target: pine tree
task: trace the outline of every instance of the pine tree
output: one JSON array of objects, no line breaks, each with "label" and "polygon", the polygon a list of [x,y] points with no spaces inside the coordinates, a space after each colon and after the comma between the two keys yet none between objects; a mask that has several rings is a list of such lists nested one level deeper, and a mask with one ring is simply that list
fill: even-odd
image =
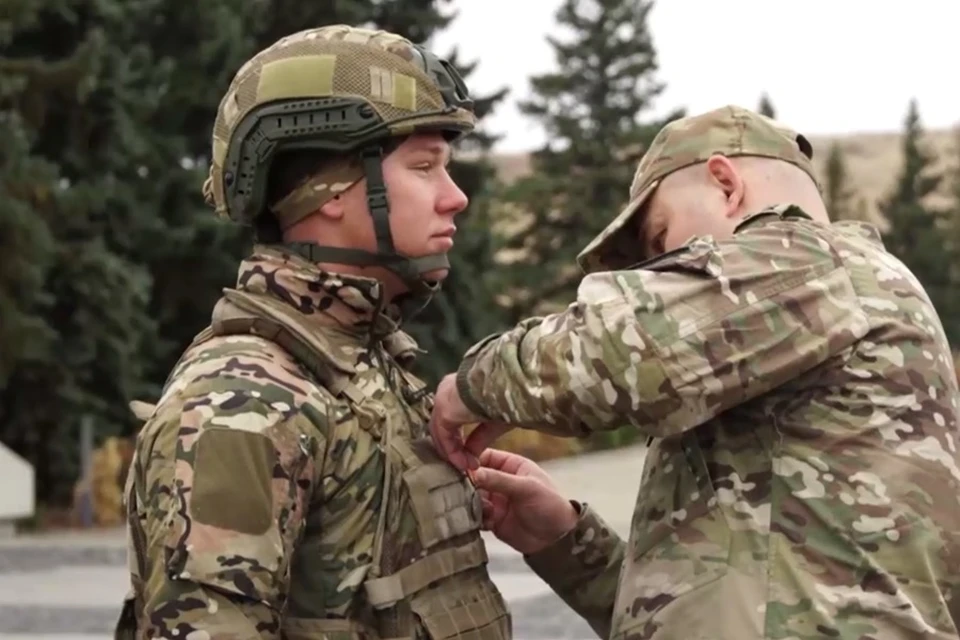
[{"label": "pine tree", "polygon": [[[954,139],[953,150],[953,155],[950,170],[949,179],[951,208],[950,219],[950,227],[953,240],[951,249],[958,258],[960,258],[960,125],[954,129],[953,135]],[[960,269],[960,259],[955,263]]]},{"label": "pine tree", "polygon": [[839,142],[835,140],[830,146],[825,165],[824,194],[827,210],[832,220],[857,220],[869,223],[865,207],[865,202],[862,198],[858,199],[856,192],[850,182],[845,154]]},{"label": "pine tree", "polygon": [[776,111],[769,97],[766,93],[763,93],[760,99],[758,107],[758,112],[761,114],[771,118],[776,119]]},{"label": "pine tree", "polygon": [[[909,267],[926,289],[938,312],[947,315],[955,297],[950,276],[950,256],[947,245],[944,241],[945,212],[930,204],[930,196],[939,190],[943,175],[936,172],[933,166],[935,159],[923,140],[924,132],[917,103],[912,99],[905,119],[902,146],[902,168],[893,189],[878,207],[888,226],[883,236],[886,247]],[[947,327],[951,343],[957,344],[960,338],[955,328]]]},{"label": "pine tree", "polygon": [[678,110],[659,120],[642,120],[665,87],[655,77],[659,65],[647,22],[652,3],[644,0],[566,0],[555,15],[560,25],[574,34],[568,42],[549,36],[559,70],[531,78],[534,97],[520,104],[522,112],[538,121],[546,130],[548,143],[532,155],[532,176],[518,181],[505,195],[512,229],[503,246],[521,257],[506,273],[510,320],[514,321],[539,310],[566,304],[572,299],[582,275],[576,265],[575,256],[625,205],[638,159],[662,125],[683,114]]},{"label": "pine tree", "polygon": [[960,125],[954,131],[953,153],[949,167],[949,186],[950,200],[948,218],[947,249],[949,264],[949,278],[954,294],[949,302],[950,306],[941,312],[941,318],[951,339],[951,344],[955,351],[960,350],[960,306],[960,297],[955,293],[960,287]]},{"label": "pine tree", "polygon": [[139,175],[138,146],[143,140],[134,129],[152,96],[136,84],[146,74],[136,49],[117,50],[109,32],[112,18],[121,20],[126,4],[103,1],[94,6],[73,6],[50,0],[13,4],[4,18],[5,45],[0,62],[4,140],[8,160],[3,166],[5,195],[12,208],[3,210],[3,220],[29,242],[17,248],[19,262],[36,260],[38,270],[23,273],[21,285],[37,288],[20,298],[33,316],[33,336],[4,333],[4,340],[30,339],[28,345],[2,344],[0,351],[21,354],[9,370],[0,395],[0,431],[3,441],[35,464],[38,499],[66,500],[77,469],[78,430],[86,418],[104,433],[116,432],[127,418],[126,400],[141,390],[144,354],[156,330],[147,308],[151,279],[144,267],[126,256],[150,225],[138,199],[129,197]]},{"label": "pine tree", "polygon": [[0,138],[5,142],[0,148],[0,255],[4,256],[0,264],[0,389],[4,388],[17,366],[23,363],[51,357],[51,347],[56,337],[55,333],[38,313],[39,309],[50,301],[43,289],[55,249],[53,232],[49,220],[44,216],[57,186],[56,167],[30,154],[30,132],[26,130],[18,111],[0,110]]}]

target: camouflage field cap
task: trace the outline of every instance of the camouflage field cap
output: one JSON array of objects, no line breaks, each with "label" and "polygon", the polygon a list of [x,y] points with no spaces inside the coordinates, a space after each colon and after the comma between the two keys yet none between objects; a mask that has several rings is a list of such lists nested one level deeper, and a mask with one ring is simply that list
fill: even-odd
[{"label": "camouflage field cap", "polygon": [[738,106],[726,106],[699,115],[678,119],[664,126],[652,142],[640,162],[631,185],[628,204],[610,224],[579,253],[577,260],[584,272],[622,269],[636,263],[642,258],[637,245],[638,239],[629,232],[631,221],[647,201],[665,176],[678,170],[707,160],[716,153],[729,157],[744,156],[761,156],[787,161],[801,168],[819,185],[812,161],[812,147],[806,138],[770,118]]}]

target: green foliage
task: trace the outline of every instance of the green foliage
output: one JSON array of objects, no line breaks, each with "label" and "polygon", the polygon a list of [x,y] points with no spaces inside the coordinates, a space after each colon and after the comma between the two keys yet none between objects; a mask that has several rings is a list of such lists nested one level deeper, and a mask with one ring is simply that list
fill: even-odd
[{"label": "green foliage", "polygon": [[595,434],[586,441],[590,449],[596,451],[620,448],[638,444],[645,440],[644,436],[641,432],[631,425],[627,425],[614,430]]},{"label": "green foliage", "polygon": [[824,198],[828,213],[833,220],[853,220],[865,222],[869,222],[864,200],[857,197],[856,191],[850,183],[846,158],[840,143],[835,141],[830,147],[825,165],[825,177],[823,182]]},{"label": "green foliage", "polygon": [[956,292],[960,284],[960,126],[953,131],[954,140],[952,156],[948,165],[948,173],[950,201],[947,217],[948,221],[947,227],[946,240],[949,261],[947,270],[950,281],[953,285],[953,294],[949,301],[950,307],[941,314],[954,350],[960,349],[960,297]]},{"label": "green foliage", "polygon": [[3,271],[14,322],[3,330],[1,352],[14,354],[4,365],[4,384],[0,398],[0,432],[4,441],[36,464],[39,497],[63,500],[69,497],[69,486],[76,474],[76,445],[81,421],[88,416],[105,434],[120,430],[126,421],[126,399],[142,391],[144,372],[142,353],[147,353],[157,326],[148,311],[151,276],[131,258],[135,247],[144,242],[151,226],[136,197],[144,139],[143,128],[134,125],[144,113],[150,95],[138,95],[138,81],[144,79],[136,50],[123,54],[106,35],[123,10],[105,1],[92,6],[40,1],[22,5],[0,28],[5,38],[4,56],[0,59],[4,140],[3,187],[3,226],[18,240]]},{"label": "green foliage", "polygon": [[51,301],[42,288],[55,253],[55,240],[47,218],[53,215],[50,205],[57,187],[56,167],[30,154],[30,140],[17,111],[3,110],[0,114],[0,138],[5,142],[0,149],[0,230],[0,303],[0,380],[0,388],[4,387],[19,364],[49,358],[56,333],[38,315],[38,310]]},{"label": "green foliage", "polygon": [[956,294],[949,267],[950,261],[949,243],[944,241],[945,235],[946,212],[930,204],[930,198],[940,187],[944,175],[935,171],[933,164],[936,159],[923,141],[924,131],[916,101],[911,101],[905,121],[902,145],[902,168],[889,194],[880,205],[880,211],[889,225],[883,237],[888,250],[903,261],[913,272],[924,286],[945,324],[951,343],[956,344],[960,341],[960,328],[948,319],[955,316]]},{"label": "green foliage", "polygon": [[549,142],[533,155],[533,176],[516,182],[504,197],[519,210],[518,219],[504,245],[522,257],[506,276],[510,318],[516,320],[548,305],[556,307],[572,300],[582,274],[576,266],[575,256],[616,214],[625,203],[638,159],[662,125],[683,114],[678,110],[661,120],[642,121],[665,86],[654,77],[659,66],[647,22],[652,3],[640,0],[566,0],[556,14],[559,24],[573,35],[565,41],[549,36],[559,70],[531,78],[534,98],[521,103],[521,110],[545,128]]},{"label": "green foliage", "polygon": [[[950,204],[949,226],[951,242],[950,247],[953,255],[960,257],[960,125],[954,129],[953,155],[950,159],[948,176],[949,180]],[[960,260],[955,260],[954,265],[960,270]],[[960,275],[956,279],[960,283]]]}]

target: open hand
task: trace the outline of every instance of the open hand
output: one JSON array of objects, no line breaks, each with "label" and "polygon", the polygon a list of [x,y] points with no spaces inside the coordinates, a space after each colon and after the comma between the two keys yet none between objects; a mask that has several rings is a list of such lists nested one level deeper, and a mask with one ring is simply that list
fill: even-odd
[{"label": "open hand", "polygon": [[483,499],[483,526],[501,540],[523,554],[536,553],[553,543],[575,527],[579,516],[572,503],[560,494],[545,471],[534,462],[520,455],[500,450],[487,448],[478,455],[480,466],[471,476]]}]

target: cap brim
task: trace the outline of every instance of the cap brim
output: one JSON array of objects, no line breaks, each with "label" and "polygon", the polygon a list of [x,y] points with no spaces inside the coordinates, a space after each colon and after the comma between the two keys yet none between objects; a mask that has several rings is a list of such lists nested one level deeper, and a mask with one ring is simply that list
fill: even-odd
[{"label": "cap brim", "polygon": [[581,269],[586,273],[603,270],[610,270],[621,268],[626,259],[626,264],[636,263],[640,258],[640,247],[638,247],[635,258],[616,259],[611,256],[612,250],[617,243],[619,235],[649,198],[660,183],[659,179],[654,181],[644,189],[622,209],[615,219],[578,254],[577,261]]}]

